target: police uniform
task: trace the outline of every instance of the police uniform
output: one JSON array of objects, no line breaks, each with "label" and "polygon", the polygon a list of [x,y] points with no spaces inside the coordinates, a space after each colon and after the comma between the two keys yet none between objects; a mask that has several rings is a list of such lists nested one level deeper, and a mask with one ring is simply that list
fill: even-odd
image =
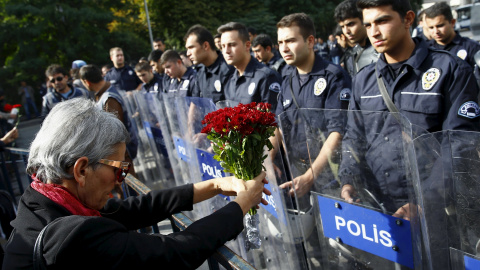
[{"label": "police uniform", "polygon": [[114,67],[108,71],[105,76],[105,80],[110,82],[114,86],[118,89],[128,91],[135,90],[142,82],[138,77],[135,72],[132,68],[128,66],[123,67],[118,69]]},{"label": "police uniform", "polygon": [[267,64],[266,62],[267,67],[268,67],[280,74],[280,75],[283,79],[284,73],[284,67],[286,66],[286,62],[285,61],[280,55],[276,54],[274,54],[274,55],[270,60]]},{"label": "police uniform", "polygon": [[[471,67],[463,61],[447,52],[438,50],[431,47],[421,38],[414,38],[415,48],[410,58],[403,63],[395,74],[391,72],[383,53],[377,63],[377,69],[380,77],[384,82],[389,95],[401,114],[411,122],[413,128],[418,127],[429,132],[444,130],[463,130],[478,131],[480,111],[477,98],[479,90],[473,76]],[[362,110],[361,114],[350,114],[347,126],[347,132],[343,141],[343,151],[342,161],[339,172],[343,184],[351,184],[358,180],[366,184],[380,197],[376,198],[382,202],[389,211],[395,211],[407,201],[408,188],[403,161],[403,146],[402,131],[394,115],[383,115],[367,112],[372,111],[389,112],[379,89],[375,72],[375,65],[369,65],[362,69],[353,80],[352,95],[350,102],[350,110]]]},{"label": "police uniform", "polygon": [[196,84],[195,84],[192,96],[208,98],[212,99],[214,103],[225,99],[224,89],[235,69],[231,66],[226,63],[222,54],[218,54],[217,58],[213,64],[207,67],[202,64],[197,66],[197,71]]},{"label": "police uniform", "polygon": [[147,83],[144,83],[141,90],[147,92],[147,93],[151,92],[155,92],[158,93],[163,92],[164,77],[162,73],[162,75],[155,73],[154,72],[152,80]]},{"label": "police uniform", "polygon": [[192,96],[193,90],[196,83],[196,71],[189,66],[186,71],[179,81],[177,78],[171,78],[166,85],[164,92],[168,94],[169,97],[179,97]]},{"label": "police uniform", "polygon": [[66,97],[55,91],[48,92],[47,94],[43,96],[42,107],[41,117],[44,119],[56,104],[63,101],[73,99],[71,98],[82,97],[89,98],[89,93],[88,91],[81,88],[74,88],[73,86],[69,85],[71,92]]},{"label": "police uniform", "polygon": [[464,60],[473,68],[475,64],[474,56],[476,52],[480,51],[480,44],[468,38],[464,37],[457,33],[454,38],[449,44],[444,46],[440,45],[433,39],[430,41],[432,46],[438,49],[446,50],[457,56],[463,60]]},{"label": "police uniform", "polygon": [[344,66],[346,70],[347,70],[351,77],[355,76],[364,66],[368,65],[377,61],[379,55],[373,47],[370,42],[368,38],[366,38],[366,45],[363,47],[358,44],[352,48],[348,48],[345,52],[344,57]]},{"label": "police uniform", "polygon": [[280,89],[280,79],[278,74],[263,64],[257,61],[255,58],[251,57],[250,61],[247,66],[242,76],[239,76],[238,70],[234,72],[225,89],[225,94],[226,100],[230,100],[245,104],[248,104],[252,102],[267,102],[271,104],[273,109],[276,106],[277,96]]},{"label": "police uniform", "polygon": [[[347,110],[351,93],[351,79],[347,72],[337,65],[323,59],[319,54],[315,54],[315,60],[311,72],[305,76],[308,76],[302,85],[300,75],[296,69],[289,69],[289,74],[283,78],[282,87],[278,97],[278,102],[275,113],[277,117],[282,117],[283,124],[292,125],[291,127],[282,126],[282,132],[290,138],[298,142],[298,146],[294,146],[295,150],[295,160],[307,160],[309,152],[305,144],[305,128],[300,126],[297,120],[307,116],[308,127],[312,129],[319,128],[325,132],[325,139],[332,132],[342,132],[345,123],[343,118],[345,114],[337,111],[341,109]],[[333,109],[320,114],[316,110],[314,115],[306,114],[298,115],[297,108],[328,109]],[[318,154],[321,147],[313,147],[319,150],[315,153],[310,152],[310,157],[315,158]],[[292,146],[293,141],[286,144]],[[295,99],[291,96],[295,95]]]}]

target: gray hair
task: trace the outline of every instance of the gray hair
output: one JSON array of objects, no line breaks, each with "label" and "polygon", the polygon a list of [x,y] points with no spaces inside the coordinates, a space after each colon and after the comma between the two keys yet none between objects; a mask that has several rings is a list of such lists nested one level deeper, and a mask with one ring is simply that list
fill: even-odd
[{"label": "gray hair", "polygon": [[31,145],[27,168],[27,172],[32,175],[36,173],[37,178],[46,184],[47,180],[53,183],[61,184],[62,179],[74,179],[73,175],[69,171],[70,167],[74,165],[78,158],[85,156],[89,159],[89,165],[93,165],[95,169],[99,160],[115,153],[116,144],[129,141],[129,135],[124,125],[114,114],[106,112],[96,106],[93,101],[82,98],[74,98],[57,104],[48,115],[44,121],[40,130]]}]

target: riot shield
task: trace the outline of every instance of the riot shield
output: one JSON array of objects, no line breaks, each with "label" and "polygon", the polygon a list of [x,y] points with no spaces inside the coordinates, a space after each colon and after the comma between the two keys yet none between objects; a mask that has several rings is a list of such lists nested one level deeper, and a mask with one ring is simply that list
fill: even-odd
[{"label": "riot shield", "polygon": [[418,177],[415,178],[420,212],[425,253],[425,269],[480,269],[480,203],[480,133],[463,131],[445,131],[436,133],[423,135],[414,140],[415,154],[418,170]]},{"label": "riot shield", "polygon": [[[244,243],[244,235],[242,234],[234,241],[227,243],[229,247],[253,264],[258,269],[306,269],[305,256],[303,251],[296,242],[300,235],[298,223],[293,214],[286,211],[293,205],[292,198],[288,196],[283,196],[282,190],[277,187],[283,182],[286,175],[281,154],[273,155],[264,162],[269,182],[267,188],[272,192],[271,196],[263,196],[271,204],[261,207],[258,211],[260,221],[261,249],[246,251]],[[175,106],[177,110],[179,132],[187,153],[193,153],[189,155],[190,161],[189,166],[192,176],[198,176],[196,181],[226,176],[218,161],[213,158],[214,154],[211,148],[211,144],[206,135],[200,133],[202,127],[201,122],[205,115],[217,109],[219,104],[215,107],[210,99],[188,97],[184,98],[176,98]],[[226,205],[234,197],[216,196],[205,203],[206,215]],[[238,105],[236,103],[222,102],[222,107]],[[277,144],[274,148],[280,148]]]},{"label": "riot shield", "polygon": [[134,160],[135,171],[139,179],[152,189],[166,188],[169,182],[173,181],[173,177],[168,160],[165,156],[167,153],[161,147],[161,132],[158,128],[156,131],[156,122],[150,110],[148,101],[145,97],[145,93],[134,91],[123,92],[123,99],[132,125],[136,132],[138,139],[138,151],[137,156]]},{"label": "riot shield", "polygon": [[402,115],[379,112],[314,109],[292,109],[284,112],[278,116],[286,159],[290,169],[290,178],[293,184],[291,192],[296,204],[292,210],[296,212],[301,223],[302,244],[307,256],[307,261],[310,269],[412,269],[421,263],[418,215],[413,215],[416,206],[413,186],[411,166],[407,153],[412,146],[412,131],[409,123]]}]

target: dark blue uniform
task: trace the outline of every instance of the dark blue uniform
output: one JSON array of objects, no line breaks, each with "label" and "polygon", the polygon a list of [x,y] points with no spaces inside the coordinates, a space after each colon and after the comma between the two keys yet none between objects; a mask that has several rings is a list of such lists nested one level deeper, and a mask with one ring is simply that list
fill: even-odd
[{"label": "dark blue uniform", "polygon": [[142,91],[151,92],[156,92],[158,93],[163,92],[164,77],[163,73],[162,75],[156,73],[152,74],[154,75],[151,81],[142,85]]},{"label": "dark blue uniform", "polygon": [[266,66],[258,62],[255,58],[251,57],[250,61],[247,66],[242,76],[239,76],[238,71],[234,72],[225,89],[225,96],[227,100],[231,100],[239,102],[239,103],[248,104],[252,102],[267,102],[272,104],[272,108],[275,108],[278,93],[280,89],[280,79],[278,74]]},{"label": "dark blue uniform", "polygon": [[105,80],[110,82],[116,88],[120,90],[130,91],[136,89],[142,82],[138,77],[135,72],[132,68],[128,66],[123,67],[118,69],[114,67],[108,71],[105,76]]},{"label": "dark blue uniform", "polygon": [[278,54],[274,54],[274,55],[266,65],[270,68],[278,73],[279,73],[282,78],[285,74],[284,70],[285,70],[286,63],[284,59],[279,55]]},{"label": "dark blue uniform", "polygon": [[[304,116],[298,116],[297,106],[292,97],[292,91],[299,108],[328,109],[333,109],[337,110],[342,109],[347,110],[351,93],[351,79],[347,72],[339,66],[325,60],[318,54],[316,54],[314,64],[311,72],[305,75],[305,80],[302,84],[300,76],[296,68],[289,68],[289,74],[283,78],[282,87],[278,97],[278,102],[275,113],[277,117],[284,112],[283,119],[289,118],[293,128],[283,127],[283,133],[289,133],[288,137],[299,142],[299,144],[295,151],[298,155],[297,159],[306,160],[309,152],[305,147],[305,129],[297,124],[296,120]],[[340,113],[337,111],[326,111],[321,115],[316,113],[310,117],[306,115],[308,124],[312,128],[318,127],[325,131],[328,130],[328,133],[324,134],[326,138],[332,132],[336,131],[342,133],[345,123],[343,118],[345,114]],[[310,153],[312,158],[316,157],[318,153]],[[286,144],[292,146],[291,142]]]},{"label": "dark blue uniform", "polygon": [[480,51],[480,44],[468,38],[464,37],[457,33],[454,38],[448,45],[443,46],[437,43],[433,39],[430,41],[432,46],[438,49],[446,50],[466,61],[472,68],[475,66],[474,56],[476,52]]},{"label": "dark blue uniform", "polygon": [[196,82],[196,71],[189,66],[186,71],[179,81],[177,78],[171,78],[167,83],[164,92],[168,94],[169,97],[179,97],[192,96],[193,90],[195,86]]},{"label": "dark blue uniform", "polygon": [[[447,52],[434,49],[427,44],[423,39],[414,38],[416,46],[410,58],[405,61],[394,76],[390,70],[383,54],[377,62],[379,75],[384,81],[389,95],[399,110],[412,124],[415,132],[415,127],[431,132],[443,130],[468,130],[475,131],[479,130],[479,117],[480,113],[477,97],[479,91],[470,66],[460,59]],[[387,116],[366,112],[373,111],[389,112],[378,87],[375,72],[375,65],[367,65],[353,79],[352,96],[350,103],[350,110],[362,110],[361,114],[350,114],[347,126],[347,131],[342,144],[344,151],[339,172],[343,184],[350,184],[358,179],[382,195],[378,199],[384,202],[390,211],[394,211],[407,201],[407,185],[403,161],[403,154],[402,131],[393,115]]]},{"label": "dark blue uniform", "polygon": [[218,54],[218,57],[214,63],[208,67],[201,65],[197,65],[197,76],[193,94],[192,96],[208,98],[212,99],[214,103],[225,99],[225,87],[233,73],[235,69],[231,66],[226,63],[222,54]]}]

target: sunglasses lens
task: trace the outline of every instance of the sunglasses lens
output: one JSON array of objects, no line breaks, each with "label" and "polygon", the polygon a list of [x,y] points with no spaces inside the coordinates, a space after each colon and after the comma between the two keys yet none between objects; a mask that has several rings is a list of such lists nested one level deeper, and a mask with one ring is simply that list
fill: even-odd
[{"label": "sunglasses lens", "polygon": [[60,76],[55,79],[59,82],[63,80],[63,77]]}]

